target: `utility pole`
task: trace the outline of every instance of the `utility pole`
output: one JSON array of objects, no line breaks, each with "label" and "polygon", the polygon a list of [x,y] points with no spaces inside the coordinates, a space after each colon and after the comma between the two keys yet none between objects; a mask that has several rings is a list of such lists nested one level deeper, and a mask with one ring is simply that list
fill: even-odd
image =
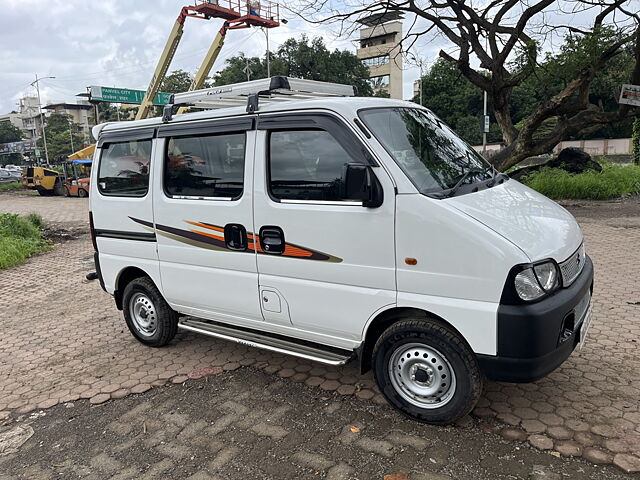
[{"label": "utility pole", "polygon": [[46,137],[44,118],[41,105],[41,101],[39,87],[39,81],[46,79],[52,79],[56,78],[52,76],[39,78],[37,74],[35,74],[35,81],[30,85],[36,86],[38,101],[39,112],[41,123],[42,133],[45,152],[45,157],[47,166],[50,166],[49,161],[47,144]]},{"label": "utility pole", "polygon": [[487,111],[487,92],[488,91],[484,90],[483,112],[483,119],[482,123],[483,135],[483,150],[482,148],[483,155],[486,151],[487,139],[487,135],[485,127],[486,123]]},{"label": "utility pole", "polygon": [[[487,120],[487,101],[488,97],[486,89],[484,90],[483,107],[483,117],[482,121],[483,141],[483,146],[482,151],[483,155],[486,151],[487,139],[487,133],[485,127],[487,123],[486,118]],[[485,51],[488,51],[488,35],[485,39]]]}]

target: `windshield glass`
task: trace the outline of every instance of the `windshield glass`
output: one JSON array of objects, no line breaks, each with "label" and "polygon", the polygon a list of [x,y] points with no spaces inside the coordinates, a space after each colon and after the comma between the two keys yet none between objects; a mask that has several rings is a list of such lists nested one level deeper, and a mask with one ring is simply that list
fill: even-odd
[{"label": "windshield glass", "polygon": [[399,107],[401,108],[376,108],[361,111],[359,116],[422,194],[432,194],[452,189],[459,183],[474,183],[490,179],[493,175],[493,167],[433,114],[423,109]]}]

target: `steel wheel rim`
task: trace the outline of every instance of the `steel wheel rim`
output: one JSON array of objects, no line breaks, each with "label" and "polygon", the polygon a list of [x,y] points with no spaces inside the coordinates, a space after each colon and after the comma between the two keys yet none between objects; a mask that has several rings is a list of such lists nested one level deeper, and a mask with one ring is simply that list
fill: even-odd
[{"label": "steel wheel rim", "polygon": [[146,294],[137,292],[131,297],[129,310],[133,323],[134,327],[139,334],[146,337],[153,336],[157,328],[157,316],[155,307],[152,301]]},{"label": "steel wheel rim", "polygon": [[388,371],[391,382],[397,393],[405,400],[411,404],[421,408],[432,409],[439,408],[445,405],[453,398],[456,387],[456,379],[452,366],[444,355],[436,349],[423,343],[409,343],[399,346],[392,354],[388,366]]}]

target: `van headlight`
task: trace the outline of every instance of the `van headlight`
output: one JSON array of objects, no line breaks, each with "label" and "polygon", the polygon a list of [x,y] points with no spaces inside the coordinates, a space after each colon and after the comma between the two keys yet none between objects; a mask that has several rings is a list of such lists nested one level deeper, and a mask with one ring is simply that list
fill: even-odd
[{"label": "van headlight", "polygon": [[514,278],[515,289],[521,300],[530,301],[536,300],[556,290],[559,286],[559,277],[557,267],[553,261],[547,261],[525,269],[518,273]]}]

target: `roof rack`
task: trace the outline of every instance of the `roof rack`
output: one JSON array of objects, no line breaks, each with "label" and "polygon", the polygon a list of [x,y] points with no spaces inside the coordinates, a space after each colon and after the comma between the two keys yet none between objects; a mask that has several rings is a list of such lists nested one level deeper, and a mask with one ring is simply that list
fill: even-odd
[{"label": "roof rack", "polygon": [[258,110],[259,101],[268,103],[321,97],[354,96],[354,88],[350,85],[294,78],[282,76],[273,76],[273,77],[181,93],[176,93],[171,96],[169,104],[165,105],[163,112],[163,122],[167,122],[172,119],[174,107],[188,106],[207,109],[222,108],[246,105],[246,113],[252,113]]}]

